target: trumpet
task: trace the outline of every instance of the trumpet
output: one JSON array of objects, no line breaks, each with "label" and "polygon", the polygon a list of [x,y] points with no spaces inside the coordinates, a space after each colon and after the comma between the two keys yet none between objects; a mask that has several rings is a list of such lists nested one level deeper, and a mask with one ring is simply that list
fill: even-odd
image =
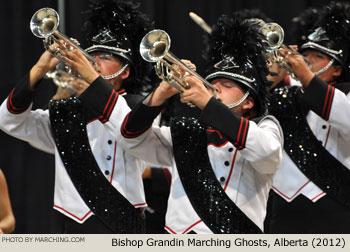
[{"label": "trumpet", "polygon": [[[66,88],[69,86],[69,82],[66,81],[72,79],[77,77],[72,74],[72,70],[69,64],[61,57],[65,55],[65,51],[70,50],[77,49],[81,51],[86,58],[94,64],[95,70],[97,70],[97,65],[96,61],[77,44],[71,40],[65,35],[61,33],[57,30],[59,25],[59,15],[54,9],[50,8],[42,8],[35,12],[30,21],[30,28],[32,32],[35,36],[43,39],[44,48],[51,53],[63,63],[64,63],[64,67],[60,66],[53,70],[45,76],[53,79],[56,85]],[[49,46],[55,43],[60,47],[55,47],[51,50]],[[58,71],[56,75],[56,73],[56,69]]]},{"label": "trumpet", "polygon": [[284,31],[283,29],[279,24],[275,23],[265,23],[260,27],[259,32],[265,36],[265,38],[270,50],[278,49],[283,43],[284,39]]},{"label": "trumpet", "polygon": [[[190,87],[188,83],[184,81],[184,77],[188,74],[192,75],[202,81],[205,87],[212,90],[214,97],[216,97],[216,91],[215,87],[203,78],[196,72],[190,68],[179,59],[173,54],[169,50],[171,42],[169,35],[163,30],[156,29],[147,33],[143,38],[140,44],[140,53],[142,57],[145,61],[150,62],[156,63],[155,67],[156,73],[159,78],[167,82],[179,91],[181,92],[185,89],[189,89]],[[186,72],[183,75],[182,71]],[[179,71],[178,69],[183,70]]]},{"label": "trumpet", "polygon": [[[96,64],[95,60],[78,45],[67,37],[67,36],[59,32],[57,29],[59,25],[59,15],[54,9],[50,8],[42,8],[37,11],[32,17],[30,23],[30,28],[33,34],[38,37],[44,39],[43,41],[45,49],[49,51],[60,60],[64,62],[61,56],[64,55],[64,51],[65,50],[71,50],[76,49],[80,50],[87,59],[95,64]],[[48,47],[55,42],[63,49],[58,48],[56,47],[53,51]]]},{"label": "trumpet", "polygon": [[284,38],[284,30],[279,24],[275,23],[266,23],[262,20],[257,18],[252,18],[247,21],[259,26],[259,32],[263,35],[268,46],[267,51],[266,57],[269,63],[270,64],[275,63],[286,69],[288,73],[292,78],[296,79],[296,78],[290,66],[286,63],[284,58],[279,51],[282,45],[283,45],[290,50],[303,57],[304,60],[308,65],[311,70],[311,64],[308,59],[307,59],[302,55],[289,46],[283,44]]},{"label": "trumpet", "polygon": [[259,27],[259,32],[263,35],[268,46],[268,50],[271,51],[275,49],[278,49],[282,44],[284,40],[284,31],[282,27],[279,24],[271,22],[272,23],[265,23],[262,19],[258,18],[251,18],[246,20],[248,21],[248,22]]},{"label": "trumpet", "polygon": [[67,66],[62,63],[59,63],[56,67],[47,73],[46,74],[46,78],[48,78],[52,79],[55,85],[62,88],[67,90],[72,94],[74,95],[77,91],[73,86],[71,83],[74,79],[78,78],[73,75],[68,73]]}]

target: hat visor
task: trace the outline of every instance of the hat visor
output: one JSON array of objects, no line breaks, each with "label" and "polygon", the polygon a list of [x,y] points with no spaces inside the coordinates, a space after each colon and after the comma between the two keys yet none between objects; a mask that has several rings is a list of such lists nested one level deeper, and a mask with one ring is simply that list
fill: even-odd
[{"label": "hat visor", "polygon": [[102,45],[94,45],[84,50],[89,54],[93,52],[108,52],[125,59],[130,63],[133,65],[133,63],[129,55],[130,51],[115,47]]},{"label": "hat visor", "polygon": [[256,80],[254,79],[250,79],[244,76],[239,74],[221,71],[217,71],[219,72],[215,72],[209,75],[205,78],[208,82],[210,82],[215,79],[222,78],[228,79],[239,83],[236,84],[242,85],[247,88],[251,89],[254,93],[256,93],[255,89],[254,89],[252,84],[248,83],[250,82],[254,82]]},{"label": "hat visor", "polygon": [[137,71],[136,70],[133,62],[131,58],[130,51],[115,47],[111,46],[99,45],[93,45],[93,46],[86,48],[85,51],[90,54],[90,53],[95,52],[106,52],[111,53],[116,56],[124,59],[128,62],[131,67],[133,72]]},{"label": "hat visor", "polygon": [[304,44],[303,44],[300,49],[299,51],[302,52],[302,51],[307,49],[311,49],[322,52],[323,53],[327,55],[332,58],[333,58],[337,61],[342,65],[344,65],[343,64],[340,58],[341,51],[336,51],[323,46],[318,44],[314,42],[308,42]]}]

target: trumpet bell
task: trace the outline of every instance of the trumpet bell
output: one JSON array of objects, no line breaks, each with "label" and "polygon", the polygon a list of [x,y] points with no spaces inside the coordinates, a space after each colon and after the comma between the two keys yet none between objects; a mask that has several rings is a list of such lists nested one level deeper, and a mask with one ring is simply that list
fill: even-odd
[{"label": "trumpet bell", "polygon": [[167,82],[181,92],[185,89],[189,89],[189,85],[185,80],[184,82],[184,77],[188,74],[195,76],[202,81],[205,86],[213,90],[214,96],[216,96],[216,89],[208,82],[169,51],[170,46],[171,42],[169,35],[165,31],[158,29],[149,32],[144,36],[140,43],[140,53],[143,59],[148,62],[156,62],[155,67],[155,71],[159,78]]},{"label": "trumpet bell", "polygon": [[265,37],[266,41],[268,44],[271,50],[272,50],[276,49],[280,47],[284,40],[284,31],[282,27],[276,23],[265,23],[259,30]]},{"label": "trumpet bell", "polygon": [[157,29],[151,31],[144,36],[140,44],[140,53],[143,59],[148,62],[157,62],[163,58],[168,52],[170,47],[171,41],[169,36],[166,32],[162,30]]},{"label": "trumpet bell", "polygon": [[[76,78],[72,72],[71,66],[64,60],[62,56],[65,55],[66,51],[74,48],[79,50],[88,60],[94,63],[95,70],[97,71],[97,65],[96,61],[77,44],[71,40],[65,35],[59,32],[57,29],[59,25],[59,15],[54,9],[46,7],[38,10],[34,14],[31,19],[30,24],[30,28],[32,32],[36,37],[43,38],[43,42],[45,49],[57,58],[63,63],[60,67],[65,69],[63,70],[58,68],[48,72],[46,76],[49,78],[52,78],[55,84],[63,88],[69,88],[69,82],[71,78]],[[53,48],[49,47],[54,44]]]},{"label": "trumpet bell", "polygon": [[59,16],[57,12],[54,9],[50,8],[42,8],[35,12],[31,19],[30,24],[30,28],[33,34],[38,37],[41,38],[46,38],[53,34],[57,29],[59,25]]}]

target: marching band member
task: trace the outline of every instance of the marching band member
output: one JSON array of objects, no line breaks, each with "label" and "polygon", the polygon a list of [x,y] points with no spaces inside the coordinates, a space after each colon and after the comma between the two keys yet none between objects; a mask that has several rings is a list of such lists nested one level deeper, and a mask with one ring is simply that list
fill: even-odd
[{"label": "marching band member", "polygon": [[350,7],[349,3],[339,2],[332,2],[322,10],[320,22],[298,50],[311,62],[312,72],[303,58],[292,51],[285,48],[283,52],[286,61],[291,67],[294,73],[301,83],[302,87],[287,87],[275,90],[271,103],[270,110],[280,122],[284,132],[285,140],[282,165],[274,177],[271,219],[270,229],[272,233],[348,233],[350,229],[350,201],[349,197],[350,165],[350,153],[348,147],[350,143],[350,105],[349,62]]},{"label": "marching band member", "polygon": [[[105,125],[110,123],[111,109],[116,104],[121,103],[126,104],[125,109],[117,112],[125,115],[130,110],[127,103],[131,106],[138,100],[139,96],[126,94],[125,89],[135,94],[146,81],[146,70],[145,64],[134,49],[138,48],[139,40],[147,31],[152,23],[138,10],[135,2],[124,3],[113,1],[103,0],[99,2],[91,2],[90,9],[86,14],[87,35],[90,45],[86,50],[97,62],[98,72],[93,71],[98,77],[95,82],[106,82],[111,95],[103,113],[96,115],[92,109],[84,105],[84,100],[76,97],[56,100],[50,102],[49,110],[31,110],[33,97],[37,87],[46,73],[58,64],[59,60],[46,51],[23,79],[13,90],[0,107],[0,126],[3,131],[15,137],[28,142],[36,148],[55,155],[56,176],[55,183],[54,208],[65,216],[65,233],[140,233],[145,232],[144,225],[143,209],[146,205],[142,177],[142,172],[146,166],[144,162],[126,152],[106,129]],[[101,99],[101,90],[95,87],[95,83],[88,83],[82,80],[73,80],[71,84],[77,91],[76,96],[80,95],[87,87],[92,91],[95,99]],[[62,98],[61,94],[57,94],[54,98]]]},{"label": "marching band member", "polygon": [[[291,35],[293,39],[292,48],[297,51],[300,46],[304,43],[307,37],[311,32],[313,27],[319,18],[319,10],[313,7],[310,7],[303,12],[298,16],[293,18],[292,21],[293,26],[291,29]],[[300,82],[294,78],[290,76],[287,70],[283,67],[275,63],[271,65],[270,70],[273,74],[267,77],[272,83],[270,91],[272,92],[274,89],[281,88],[285,86],[295,86],[293,85],[301,86]]]},{"label": "marching band member", "polygon": [[[181,93],[181,102],[192,103],[202,110],[198,120],[189,118],[174,118],[170,127],[160,127],[152,126],[153,120],[160,112],[165,101],[178,91],[164,82],[148,97],[128,114],[120,130],[124,138],[120,143],[131,152],[151,163],[173,167],[170,193],[166,218],[166,231],[170,233],[262,233],[268,193],[271,187],[273,176],[281,162],[283,137],[279,124],[273,116],[266,115],[267,82],[266,78],[267,70],[263,53],[264,48],[261,38],[253,27],[238,16],[229,17],[221,16],[209,37],[208,49],[206,53],[209,67],[206,79],[212,83],[217,91],[216,100],[200,81],[191,75],[185,78],[191,87]],[[193,66],[190,62],[184,61],[188,64]]]}]

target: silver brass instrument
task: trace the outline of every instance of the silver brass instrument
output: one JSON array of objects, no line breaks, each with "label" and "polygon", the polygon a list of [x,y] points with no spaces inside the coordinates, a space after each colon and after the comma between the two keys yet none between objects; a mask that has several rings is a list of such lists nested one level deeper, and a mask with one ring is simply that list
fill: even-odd
[{"label": "silver brass instrument", "polygon": [[302,55],[289,46],[283,44],[284,38],[284,30],[279,24],[275,23],[266,23],[262,20],[257,18],[252,18],[247,20],[260,26],[259,32],[264,35],[266,43],[268,44],[267,54],[266,57],[270,64],[275,63],[286,69],[288,73],[291,77],[296,78],[291,68],[285,61],[283,56],[279,52],[280,47],[283,45],[297,54],[303,57],[303,58],[308,64],[311,70],[311,65],[309,61]]},{"label": "silver brass instrument", "polygon": [[[206,88],[211,89],[213,92],[214,97],[216,97],[216,90],[212,84],[211,84],[203,78],[196,72],[190,68],[179,59],[173,54],[169,50],[171,41],[169,36],[166,32],[162,30],[157,29],[151,31],[144,36],[140,44],[140,53],[143,59],[148,62],[156,62],[155,68],[156,72],[159,78],[167,82],[181,92],[185,89],[189,89],[190,87],[188,83],[184,81],[185,74],[190,74],[202,81]],[[179,69],[185,72],[184,75]]]},{"label": "silver brass instrument", "polygon": [[[97,64],[95,60],[78,45],[63,34],[58,31],[59,21],[59,15],[54,9],[50,8],[42,8],[35,12],[31,19],[30,24],[30,28],[32,32],[36,37],[43,38],[43,43],[46,50],[47,50],[65,64],[65,67],[59,66],[56,69],[59,69],[59,73],[55,74],[56,70],[52,70],[51,72],[47,74],[47,77],[54,78],[55,84],[60,86],[64,88],[69,84],[66,80],[71,79],[77,77],[72,74],[72,70],[69,64],[61,57],[65,55],[65,50],[70,50],[77,49],[81,51],[86,58],[90,61],[94,63],[96,71],[97,69]],[[52,51],[49,46],[55,42],[60,47],[54,47]]]},{"label": "silver brass instrument", "polygon": [[64,50],[57,48],[50,50],[49,47],[51,44],[55,42],[63,48],[67,50],[77,49],[81,51],[87,59],[94,63],[95,63],[95,60],[79,46],[71,40],[66,36],[58,31],[57,29],[59,25],[59,15],[54,9],[50,8],[42,8],[35,13],[32,17],[30,23],[30,27],[33,34],[38,37],[44,39],[44,45],[45,49],[49,50],[52,54],[62,61],[65,61],[60,57],[64,54]]},{"label": "silver brass instrument", "polygon": [[265,37],[266,41],[269,46],[270,50],[278,49],[282,44],[284,40],[284,31],[282,27],[279,24],[275,23],[265,23],[260,27],[259,32],[263,34]]},{"label": "silver brass instrument", "polygon": [[268,60],[270,64],[275,63],[279,65],[287,70],[289,75],[295,78],[294,74],[292,70],[289,65],[285,62],[284,58],[280,55],[278,50],[282,46],[284,39],[284,31],[282,27],[278,24],[276,23],[262,23],[264,24],[260,27],[259,32],[265,36],[265,39],[268,45],[267,55],[266,55]]},{"label": "silver brass instrument", "polygon": [[71,94],[75,94],[77,90],[71,85],[71,81],[78,78],[69,73],[68,74],[69,70],[67,70],[67,66],[63,63],[59,63],[56,67],[47,73],[46,72],[46,77],[52,79],[55,85],[64,89],[68,90]]}]

